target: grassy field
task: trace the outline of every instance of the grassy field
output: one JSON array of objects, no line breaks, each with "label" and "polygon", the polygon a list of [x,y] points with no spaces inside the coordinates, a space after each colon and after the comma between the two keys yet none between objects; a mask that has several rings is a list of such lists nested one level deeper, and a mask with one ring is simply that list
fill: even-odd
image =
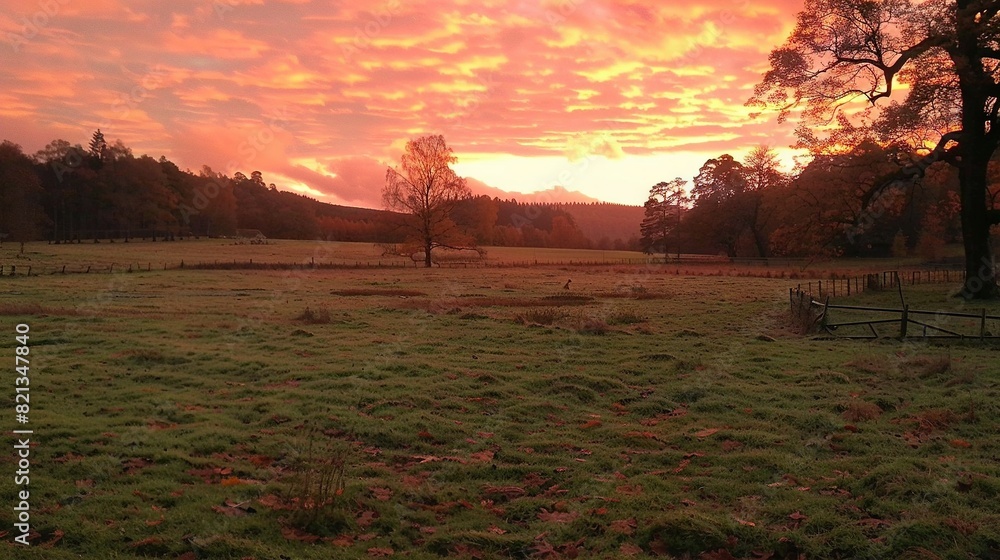
[{"label": "grassy field", "polygon": [[[788,279],[682,276],[656,267],[548,267],[499,269],[230,271],[178,270],[135,273],[0,278],[0,314],[10,356],[15,355],[15,324],[31,325],[31,548],[0,544],[19,558],[230,558],[234,559],[411,557],[416,558],[987,558],[1000,556],[1000,457],[997,347],[974,344],[931,346],[914,341],[861,342],[800,337],[786,329]],[[0,531],[13,541],[16,456],[10,444],[0,455]],[[916,286],[906,293],[912,307],[960,308],[945,286]],[[309,244],[240,246],[285,262],[308,258]],[[163,259],[196,258],[194,246],[210,255],[213,241],[165,244]],[[14,422],[14,375],[7,375],[5,432],[24,427]],[[872,293],[855,301],[875,302],[895,295]]]},{"label": "grassy field", "polygon": [[[239,244],[231,239],[189,239],[172,242],[137,240],[131,242],[63,244],[56,245],[43,242],[28,243],[22,256],[19,244],[9,243],[0,246],[0,265],[4,266],[2,273],[9,276],[11,264],[23,275],[30,267],[33,275],[59,273],[102,272],[175,269],[179,267],[224,266],[229,264],[332,265],[338,267],[384,267],[415,268],[424,265],[407,257],[384,255],[382,248],[370,243],[335,242],[314,240],[272,240],[266,245]],[[823,279],[922,266],[920,258],[880,259],[773,259],[767,266],[752,259],[741,259],[733,264],[723,257],[682,254],[680,262],[672,261],[667,266],[673,274],[777,277],[789,279]],[[438,249],[434,254],[445,268],[468,266],[506,266],[622,264],[639,265],[663,259],[663,255],[647,255],[642,252],[520,247],[485,247],[485,260],[471,263],[476,254],[468,250],[460,253]]]}]

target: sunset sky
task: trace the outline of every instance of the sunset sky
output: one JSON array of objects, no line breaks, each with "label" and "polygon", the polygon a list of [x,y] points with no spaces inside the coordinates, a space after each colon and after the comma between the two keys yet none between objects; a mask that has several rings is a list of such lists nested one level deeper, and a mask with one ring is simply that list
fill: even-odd
[{"label": "sunset sky", "polygon": [[101,128],[110,142],[119,138],[138,155],[166,156],[183,168],[199,170],[204,164],[224,173],[262,171],[266,181],[334,203],[379,207],[386,165],[396,162],[408,138],[442,133],[459,158],[458,173],[469,178],[475,192],[535,192],[558,186],[605,201],[642,205],[652,184],[679,176],[690,180],[705,160],[727,152],[740,158],[753,146],[764,143],[783,150],[793,143],[792,124],[777,125],[773,114],[751,120],[743,104],[767,67],[767,53],[788,35],[803,0],[664,2],[660,0],[446,1],[176,0],[171,2],[107,0],[6,0],[0,10],[0,137],[21,144],[29,155],[56,138],[86,145],[94,129]]}]

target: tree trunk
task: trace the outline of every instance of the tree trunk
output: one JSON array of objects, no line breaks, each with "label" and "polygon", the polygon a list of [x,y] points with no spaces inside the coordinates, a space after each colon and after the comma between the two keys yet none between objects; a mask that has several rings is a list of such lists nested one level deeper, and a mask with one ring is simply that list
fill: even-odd
[{"label": "tree trunk", "polygon": [[960,295],[966,299],[990,299],[998,296],[995,267],[989,236],[990,225],[987,204],[988,181],[987,172],[989,161],[997,147],[997,141],[985,129],[987,105],[992,80],[985,70],[979,48],[979,26],[971,0],[956,0],[956,49],[950,53],[958,72],[962,106],[962,138],[960,144],[959,182],[960,186],[961,214],[966,274],[965,283]]},{"label": "tree trunk", "polygon": [[425,247],[425,260],[424,258],[425,267],[429,268],[432,267],[431,251],[432,249],[432,240],[429,238],[425,238],[424,249]]},{"label": "tree trunk", "polygon": [[[990,224],[987,206],[987,168],[990,155],[974,154],[966,154],[966,159],[962,163],[959,171],[961,198],[961,218],[965,260],[966,280],[960,295],[966,299],[990,299],[1000,295],[996,281],[996,272],[990,240]],[[978,151],[973,149],[968,152]]]}]

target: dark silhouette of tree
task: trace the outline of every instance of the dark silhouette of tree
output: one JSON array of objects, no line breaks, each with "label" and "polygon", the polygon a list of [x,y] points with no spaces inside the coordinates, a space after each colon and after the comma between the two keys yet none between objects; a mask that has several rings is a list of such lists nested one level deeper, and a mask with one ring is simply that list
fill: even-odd
[{"label": "dark silhouette of tree", "polygon": [[732,258],[738,255],[738,243],[746,227],[747,218],[743,198],[746,188],[746,179],[743,165],[727,154],[706,161],[695,178],[692,190],[693,205],[688,222],[687,230],[703,247],[707,245],[710,251],[714,253],[722,249]]},{"label": "dark silhouette of tree", "polygon": [[744,209],[745,224],[760,257],[769,257],[769,236],[775,225],[772,219],[774,208],[769,202],[774,201],[773,195],[786,183],[787,177],[779,170],[776,152],[766,146],[762,145],[756,147],[748,154],[743,163],[744,179],[744,192],[742,198]]},{"label": "dark silhouette of tree", "polygon": [[432,250],[437,247],[464,248],[470,244],[468,236],[463,235],[453,218],[453,212],[459,202],[470,197],[471,193],[464,179],[457,176],[450,167],[457,159],[441,135],[422,137],[408,142],[400,162],[400,169],[388,168],[383,193],[383,201],[387,209],[404,213],[407,217],[400,224],[411,239],[419,244],[424,253],[424,261],[426,268],[432,266]]},{"label": "dark silhouette of tree", "polygon": [[650,253],[658,250],[667,255],[672,236],[675,242],[679,258],[680,246],[678,239],[683,208],[688,200],[684,187],[688,182],[680,178],[676,178],[671,181],[658,183],[651,188],[649,197],[645,204],[644,218],[640,226],[641,237],[640,243],[644,251]]},{"label": "dark silhouette of tree", "polygon": [[[803,108],[804,124],[799,136],[815,145],[818,139],[809,126],[837,119],[841,129],[850,129],[850,120],[837,110],[857,98],[875,104],[889,98],[897,81],[910,85],[904,102],[887,105],[874,124],[883,141],[896,143],[904,168],[879,181],[865,195],[866,206],[884,189],[911,184],[936,161],[947,161],[959,170],[962,234],[965,253],[966,276],[963,297],[982,299],[1000,296],[990,241],[990,227],[1000,222],[1000,210],[990,204],[987,178],[989,163],[1000,142],[1000,0],[933,0],[917,3],[907,0],[807,0],[795,27],[785,44],[770,53],[770,68],[747,104],[763,107],[778,107],[780,121],[794,108]],[[842,138],[832,143],[846,145]],[[921,141],[930,139],[930,149]]]},{"label": "dark silhouette of tree", "polygon": [[0,236],[5,236],[8,241],[20,243],[20,249],[23,253],[25,242],[37,238],[45,221],[45,216],[41,203],[42,187],[31,161],[23,152],[21,146],[5,140],[0,146],[0,222]]},{"label": "dark silhouette of tree", "polygon": [[107,148],[107,143],[103,134],[98,128],[93,135],[89,147],[89,153],[93,162],[96,167],[99,167],[103,162],[105,155],[105,151]]}]

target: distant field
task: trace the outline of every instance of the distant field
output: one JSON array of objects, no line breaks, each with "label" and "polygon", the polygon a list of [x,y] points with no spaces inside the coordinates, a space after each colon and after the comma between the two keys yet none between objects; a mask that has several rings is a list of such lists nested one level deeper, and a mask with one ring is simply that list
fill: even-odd
[{"label": "distant field", "polygon": [[[120,269],[159,269],[204,264],[227,263],[311,264],[372,267],[379,266],[418,267],[423,265],[407,257],[383,256],[381,248],[369,243],[287,240],[273,240],[267,245],[237,244],[233,239],[187,239],[182,241],[164,242],[139,241],[95,244],[91,243],[53,245],[43,242],[26,244],[25,258],[17,258],[19,245],[7,242],[0,249],[0,264],[17,267],[24,272],[31,265],[33,273],[60,272],[64,266],[68,272],[80,272],[90,267],[92,272]],[[834,275],[851,275],[920,265],[920,259],[838,259],[834,260],[772,259],[767,265],[755,259],[741,259],[733,265],[724,257],[683,254],[679,263],[662,264],[663,255],[650,256],[640,252],[520,247],[486,247],[486,263],[490,265],[606,264],[613,265],[624,263],[642,266],[648,262],[661,262],[650,266],[669,268],[676,274],[773,276],[803,278],[824,278]],[[455,253],[439,250],[434,253],[447,266],[462,266],[462,262],[455,263]],[[467,254],[460,261],[468,261]]]},{"label": "distant field", "polygon": [[[246,271],[173,270],[145,273],[0,278],[0,322],[12,357],[16,323],[31,327],[31,511],[35,545],[0,554],[28,559],[111,558],[233,559],[418,558],[985,558],[1000,555],[1000,440],[1000,372],[995,345],[928,346],[917,341],[868,343],[798,337],[785,328],[789,279],[678,275],[669,269],[550,266],[521,268]],[[192,259],[268,258],[283,262],[307,259],[317,244],[298,242],[236,247],[205,240],[181,244],[129,244],[130,256]],[[15,452],[0,450],[0,528],[13,540]],[[105,247],[49,246],[30,245],[32,259],[97,259]],[[955,308],[945,286],[917,286],[906,292],[913,305]],[[13,375],[7,375],[5,430],[13,430]],[[889,302],[893,293],[861,295],[866,302]],[[336,251],[360,251],[363,245],[336,244]]]}]

